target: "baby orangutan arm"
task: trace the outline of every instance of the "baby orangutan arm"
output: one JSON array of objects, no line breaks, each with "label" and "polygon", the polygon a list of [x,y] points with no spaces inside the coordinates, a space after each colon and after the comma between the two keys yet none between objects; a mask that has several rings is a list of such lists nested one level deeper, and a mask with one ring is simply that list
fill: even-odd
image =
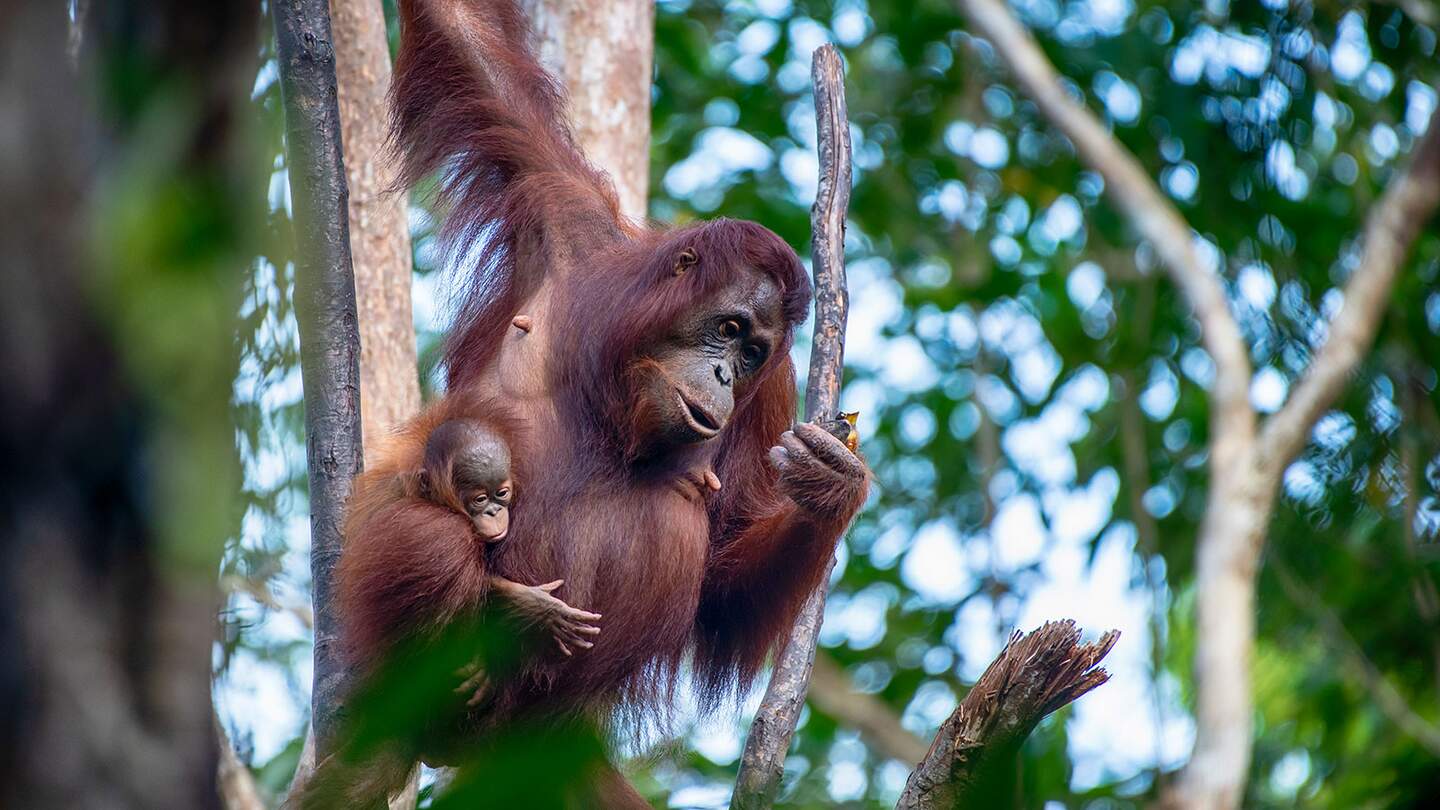
[{"label": "baby orangutan arm", "polygon": [[601,619],[601,615],[574,608],[551,594],[565,582],[557,580],[538,586],[527,586],[493,575],[491,581],[492,594],[502,602],[502,607],[524,626],[549,632],[565,656],[571,655],[571,646],[581,649],[593,648],[593,642],[585,637],[600,634],[600,628],[594,624]]},{"label": "baby orangutan arm", "polygon": [[[517,622],[523,631],[548,632],[565,656],[573,655],[571,648],[589,649],[594,646],[590,639],[601,632],[596,624],[602,615],[571,607],[551,593],[563,584],[563,579],[536,586],[528,586],[497,576],[489,577],[490,597],[504,611]],[[465,680],[454,690],[458,694],[468,694],[467,705],[473,707],[483,702],[489,693],[489,680],[480,663],[476,661],[456,674]]]}]

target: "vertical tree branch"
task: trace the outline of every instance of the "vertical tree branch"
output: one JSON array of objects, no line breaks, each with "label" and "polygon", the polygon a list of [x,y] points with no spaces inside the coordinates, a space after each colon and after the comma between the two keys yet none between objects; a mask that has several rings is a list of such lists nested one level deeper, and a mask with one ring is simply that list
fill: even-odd
[{"label": "vertical tree branch", "polygon": [[239,359],[234,336],[241,268],[252,258],[261,198],[245,114],[255,74],[255,9],[253,3],[113,0],[83,19],[85,57],[76,71],[65,65],[66,3],[28,0],[6,4],[0,36],[0,200],[8,214],[0,222],[0,320],[6,334],[0,350],[0,622],[0,808],[218,808],[217,749],[209,696],[218,594],[215,580],[226,538],[236,530],[240,467],[229,406]]},{"label": "vertical tree branch", "polygon": [[[812,64],[821,179],[812,212],[812,261],[814,274],[816,315],[805,401],[805,420],[810,421],[837,413],[843,363],[844,335],[849,304],[844,265],[844,234],[851,184],[851,149],[844,85],[843,65],[837,51],[828,43],[816,50]],[[736,809],[770,807],[780,786],[784,759],[805,699],[823,615],[828,578],[828,574],[806,601],[778,659],[746,741],[732,804]]]},{"label": "vertical tree branch", "polygon": [[342,155],[334,55],[328,9],[325,0],[271,0],[286,117],[287,151],[297,245],[295,301],[300,330],[311,518],[311,560],[315,626],[312,720],[320,759],[332,748],[347,674],[338,649],[338,618],[331,594],[331,572],[340,553],[343,504],[351,482],[362,466],[359,388],[359,347],[354,280],[350,256],[346,180]]}]

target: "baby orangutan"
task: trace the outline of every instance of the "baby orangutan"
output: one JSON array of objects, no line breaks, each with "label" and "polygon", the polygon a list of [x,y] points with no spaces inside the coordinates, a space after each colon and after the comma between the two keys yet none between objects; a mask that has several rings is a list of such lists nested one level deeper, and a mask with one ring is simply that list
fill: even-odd
[{"label": "baby orangutan", "polygon": [[[516,495],[512,478],[509,445],[496,430],[473,418],[457,418],[443,422],[433,430],[426,442],[422,468],[415,474],[414,485],[417,496],[466,516],[472,525],[475,540],[486,547],[503,542],[509,530],[509,513]],[[503,603],[502,607],[524,626],[543,628],[550,633],[564,655],[572,655],[571,647],[589,649],[594,643],[586,638],[601,632],[593,623],[601,616],[573,608],[551,594],[564,583],[560,580],[529,587],[495,575],[488,576],[488,590]],[[462,689],[472,686],[473,676]],[[465,674],[479,677],[479,673],[472,671]]]},{"label": "baby orangutan", "polygon": [[[402,427],[377,450],[356,482],[347,508],[344,547],[335,572],[344,646],[350,666],[363,680],[401,650],[439,637],[457,622],[472,621],[493,610],[521,629],[521,656],[539,655],[533,636],[550,637],[563,655],[592,647],[600,615],[571,607],[554,594],[563,580],[528,586],[494,574],[491,559],[508,534],[517,495],[523,491],[523,466],[509,452],[521,436],[520,425],[504,402],[473,394],[456,393],[442,399]],[[472,667],[463,672],[464,691],[474,693],[476,670]]]},{"label": "baby orangutan", "polygon": [[[364,808],[402,783],[415,761],[452,765],[458,749],[512,668],[551,651],[551,638],[564,656],[593,647],[600,615],[571,607],[553,594],[564,581],[526,586],[493,573],[494,551],[507,538],[518,492],[523,491],[526,467],[509,452],[524,436],[520,423],[505,402],[473,393],[447,395],[400,428],[372,453],[364,473],[356,479],[346,512],[343,549],[335,570],[343,649],[354,676],[351,697],[363,702],[399,683],[414,691],[414,674],[428,669],[413,665],[438,652],[443,662],[443,683],[434,684],[444,696],[426,691],[435,702],[404,728],[385,726],[387,709],[353,718],[357,728],[384,728],[355,735],[371,742],[333,751],[320,764],[310,783],[285,803],[287,808]],[[497,663],[495,652],[477,635],[473,651],[464,628],[484,626],[506,635],[517,629],[512,660],[500,661],[498,672],[486,672],[483,663]]]}]

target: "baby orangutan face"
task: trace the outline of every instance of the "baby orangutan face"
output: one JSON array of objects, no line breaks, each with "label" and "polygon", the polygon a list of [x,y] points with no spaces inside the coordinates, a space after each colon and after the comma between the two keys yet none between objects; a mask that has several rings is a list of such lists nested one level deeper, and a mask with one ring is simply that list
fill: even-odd
[{"label": "baby orangutan face", "polygon": [[509,512],[513,497],[513,487],[509,475],[508,457],[501,463],[497,463],[493,454],[476,452],[462,458],[457,458],[453,470],[457,492],[481,539],[489,544],[502,541],[508,532]]},{"label": "baby orangutan face", "polygon": [[[443,505],[458,505],[471,520],[478,536],[484,543],[498,543],[506,537],[509,525],[509,512],[514,496],[508,445],[494,431],[473,420],[459,419],[445,422],[435,429],[427,442],[424,476],[431,499]],[[449,488],[451,492],[441,493],[441,488]]]}]

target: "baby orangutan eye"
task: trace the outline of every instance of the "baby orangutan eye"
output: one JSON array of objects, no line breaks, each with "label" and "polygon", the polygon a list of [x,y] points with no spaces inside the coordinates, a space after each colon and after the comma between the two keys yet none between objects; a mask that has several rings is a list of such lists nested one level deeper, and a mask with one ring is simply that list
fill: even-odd
[{"label": "baby orangutan eye", "polygon": [[728,339],[732,339],[739,336],[741,332],[741,327],[738,321],[731,319],[723,322],[720,326],[718,331],[721,336]]},{"label": "baby orangutan eye", "polygon": [[504,499],[509,497],[509,492],[510,492],[508,488],[500,488],[496,494],[497,498]]}]

